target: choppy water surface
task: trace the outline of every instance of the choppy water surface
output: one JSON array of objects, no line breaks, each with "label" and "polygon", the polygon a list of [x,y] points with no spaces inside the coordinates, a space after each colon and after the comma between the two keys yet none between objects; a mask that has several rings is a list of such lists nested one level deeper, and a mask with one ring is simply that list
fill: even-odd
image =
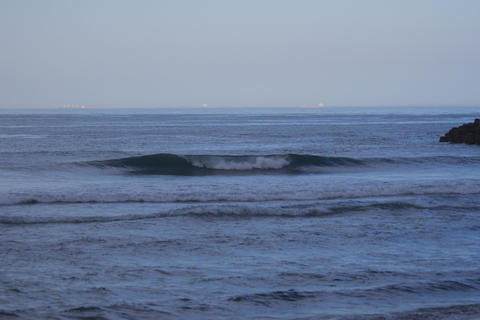
[{"label": "choppy water surface", "polygon": [[291,109],[231,109],[28,111],[2,110],[0,114],[0,318],[107,319],[476,319],[480,318],[480,147],[439,143],[437,139],[449,129],[478,117],[477,108],[327,108],[307,110]]}]

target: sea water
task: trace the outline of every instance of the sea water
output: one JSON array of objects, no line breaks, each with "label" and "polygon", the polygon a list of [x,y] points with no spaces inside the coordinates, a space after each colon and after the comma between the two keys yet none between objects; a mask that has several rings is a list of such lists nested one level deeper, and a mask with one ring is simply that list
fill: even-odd
[{"label": "sea water", "polygon": [[480,147],[437,142],[450,128],[478,118],[478,108],[430,108],[333,108],[311,109],[286,108],[238,109],[0,110],[0,318],[10,319],[408,319],[474,319],[480,317]]}]

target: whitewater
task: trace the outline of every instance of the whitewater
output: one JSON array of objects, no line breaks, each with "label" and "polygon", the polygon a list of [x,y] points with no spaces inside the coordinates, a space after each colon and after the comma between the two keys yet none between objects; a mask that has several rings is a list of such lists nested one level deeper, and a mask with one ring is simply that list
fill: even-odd
[{"label": "whitewater", "polygon": [[312,109],[282,108],[220,109],[0,110],[0,318],[10,319],[266,319],[475,319],[480,317],[480,147],[438,142],[439,137],[453,127],[478,118],[478,108],[403,108],[332,108]]}]

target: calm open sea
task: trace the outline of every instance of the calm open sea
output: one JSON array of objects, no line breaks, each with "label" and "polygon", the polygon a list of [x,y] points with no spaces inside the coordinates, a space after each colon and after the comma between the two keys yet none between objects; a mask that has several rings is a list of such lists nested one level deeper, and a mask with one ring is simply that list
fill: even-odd
[{"label": "calm open sea", "polygon": [[437,139],[452,127],[477,118],[480,108],[353,108],[283,109],[239,109],[61,110],[39,111],[0,110],[0,319],[416,319],[480,319],[480,146],[439,143]]}]

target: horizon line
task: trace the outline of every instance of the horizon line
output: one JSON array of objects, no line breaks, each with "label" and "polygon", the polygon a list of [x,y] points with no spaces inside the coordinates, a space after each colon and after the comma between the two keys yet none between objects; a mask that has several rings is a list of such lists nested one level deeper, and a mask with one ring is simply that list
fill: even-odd
[{"label": "horizon line", "polygon": [[292,106],[288,105],[278,106],[219,106],[216,105],[212,106],[139,106],[121,106],[123,105],[113,106],[95,105],[91,106],[87,105],[81,105],[73,107],[65,107],[61,106],[57,107],[51,106],[46,107],[44,106],[17,106],[13,107],[9,106],[0,106],[0,110],[10,110],[14,109],[31,110],[33,109],[38,110],[85,110],[118,109],[226,109],[230,108],[234,109],[247,108],[245,109],[266,108],[284,108],[307,109],[319,109],[342,108],[410,108],[414,107],[427,108],[443,108],[447,107],[470,108],[480,107],[480,104],[476,105],[459,105],[444,104],[440,105],[327,105],[320,107],[313,106],[309,108],[305,108],[300,105]]}]

